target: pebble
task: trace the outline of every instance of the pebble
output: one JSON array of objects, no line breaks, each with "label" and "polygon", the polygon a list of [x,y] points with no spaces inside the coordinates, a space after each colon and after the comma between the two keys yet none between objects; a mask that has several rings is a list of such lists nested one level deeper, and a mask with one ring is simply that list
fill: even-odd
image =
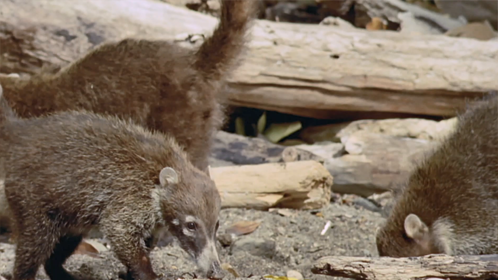
[{"label": "pebble", "polygon": [[271,258],[275,255],[276,251],[276,243],[272,240],[268,240],[261,238],[248,237],[244,237],[235,241],[231,246],[230,250],[232,254],[236,253],[238,251],[244,251],[253,255],[256,256]]},{"label": "pebble", "polygon": [[303,280],[304,279],[303,275],[299,272],[295,270],[288,270],[286,274],[288,278],[292,278],[300,280]]},{"label": "pebble", "polygon": [[233,238],[231,234],[218,234],[217,237],[218,241],[220,242],[222,246],[227,247],[233,244]]}]

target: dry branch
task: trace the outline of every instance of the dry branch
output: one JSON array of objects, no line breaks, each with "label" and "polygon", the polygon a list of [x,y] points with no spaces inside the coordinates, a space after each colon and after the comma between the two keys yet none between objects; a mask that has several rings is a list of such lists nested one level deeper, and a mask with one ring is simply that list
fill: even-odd
[{"label": "dry branch", "polygon": [[[252,41],[244,63],[234,74],[229,90],[231,104],[319,118],[332,118],[347,112],[365,112],[369,114],[411,114],[452,116],[457,108],[463,108],[465,98],[481,96],[484,91],[498,88],[498,61],[498,43],[431,35],[421,36],[409,36],[387,31],[377,32],[346,30],[325,26],[258,21],[252,30]],[[215,18],[153,0],[67,0],[63,2],[56,0],[0,0],[1,11],[0,16],[0,72],[33,72],[41,66],[62,63],[68,63],[102,42],[133,36],[167,39],[187,38],[187,34],[209,34],[217,22]]]},{"label": "dry branch", "polygon": [[312,272],[316,274],[322,274],[331,276],[346,277],[357,279],[407,280],[424,279],[430,277],[437,277],[443,279],[496,279],[498,276],[498,255],[464,256],[432,255],[415,258],[391,258],[387,257],[377,258],[332,256],[324,257],[315,262],[312,268]]},{"label": "dry branch", "polygon": [[329,172],[318,161],[297,161],[299,162],[279,163],[272,163],[253,165],[231,166],[212,168],[210,173],[222,197],[222,208],[235,207],[259,209],[266,209],[276,207],[280,207],[300,209],[316,209],[324,207],[330,202],[333,179]]}]

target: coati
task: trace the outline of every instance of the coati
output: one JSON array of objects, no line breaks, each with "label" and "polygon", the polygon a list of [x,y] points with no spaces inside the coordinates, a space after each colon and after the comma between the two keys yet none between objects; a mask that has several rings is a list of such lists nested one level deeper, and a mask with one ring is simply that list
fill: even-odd
[{"label": "coati", "polygon": [[0,75],[0,83],[4,88],[5,98],[20,117],[33,117],[56,111],[83,109],[102,114],[116,115],[125,119],[130,118],[140,125],[171,134],[186,151],[194,165],[202,170],[207,171],[209,152],[214,134],[223,124],[224,85],[231,72],[237,66],[245,45],[248,27],[257,13],[258,1],[250,0],[222,0],[220,20],[213,34],[204,41],[199,48],[194,50],[181,47],[171,42],[160,40],[126,39],[101,45],[81,58],[57,71],[49,69],[29,78],[17,78]]},{"label": "coati", "polygon": [[59,280],[74,279],[63,267],[64,262],[74,251],[87,232],[96,227],[105,235],[117,257],[128,269],[129,278],[146,280],[158,278],[151,265],[149,253],[161,231],[167,231],[178,239],[181,247],[196,261],[199,267],[209,278],[220,278],[224,275],[215,246],[215,236],[219,225],[218,218],[221,202],[220,196],[213,182],[206,173],[193,166],[185,153],[172,137],[158,132],[152,132],[130,121],[125,121],[113,116],[104,116],[82,110],[53,113],[46,116],[24,119],[17,117],[2,97],[0,103],[0,169],[4,180],[5,194],[12,217],[13,234],[17,244],[12,280],[30,279],[34,280],[39,266],[43,265],[50,279]]},{"label": "coati", "polygon": [[458,123],[453,133],[423,162],[411,174],[405,187],[396,201],[386,222],[377,232],[376,239],[379,256],[406,257],[442,253],[450,255],[473,254],[498,254],[498,101],[498,97],[494,94],[471,104],[466,111],[458,116]]}]

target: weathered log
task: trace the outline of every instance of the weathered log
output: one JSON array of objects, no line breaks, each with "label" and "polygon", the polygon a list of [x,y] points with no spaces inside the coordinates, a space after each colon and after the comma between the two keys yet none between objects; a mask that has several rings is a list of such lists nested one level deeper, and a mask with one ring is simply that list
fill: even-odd
[{"label": "weathered log", "polygon": [[452,19],[441,14],[428,10],[416,5],[399,0],[355,0],[356,8],[361,7],[371,17],[378,17],[387,19],[393,22],[400,23],[401,19],[398,17],[399,13],[409,12],[414,15],[416,19],[438,30],[442,33],[455,28],[460,27],[466,24],[465,20]]},{"label": "weathered log", "polygon": [[[232,105],[250,107],[318,118],[332,118],[349,113],[365,112],[373,114],[409,114],[451,116],[455,114],[455,109],[462,109],[466,99],[481,96],[485,91],[498,88],[498,64],[495,58],[498,54],[498,45],[492,42],[483,42],[467,39],[431,35],[421,36],[409,36],[388,31],[372,32],[361,30],[343,30],[327,26],[281,23],[258,20],[252,31],[252,41],[244,62],[234,74],[229,87],[229,100]],[[132,36],[172,40],[180,38],[184,45],[191,45],[184,40],[188,34],[210,34],[218,20],[212,17],[152,0],[68,0],[62,3],[56,0],[0,0],[1,11],[0,16],[0,71],[33,73],[43,65],[65,64],[82,55],[91,48],[103,42]]]},{"label": "weathered log", "polygon": [[231,166],[211,168],[210,173],[221,195],[223,208],[234,207],[260,209],[265,210],[269,208],[280,207],[300,209],[316,209],[324,207],[330,202],[333,179],[329,172],[318,161],[296,161],[298,162],[278,163],[272,163],[253,165]]},{"label": "weathered log", "polygon": [[269,142],[262,139],[246,137],[221,131],[220,130],[217,134],[212,148],[211,157],[218,161],[212,167],[217,166],[232,165],[223,163],[231,163],[235,165],[245,165],[297,161],[310,160],[323,161],[324,159],[310,152],[293,147],[287,147]]},{"label": "weathered log", "polygon": [[360,257],[332,256],[324,257],[316,261],[312,267],[312,272],[316,274],[322,274],[331,276],[346,277],[356,279],[408,280],[423,279],[477,279],[481,280],[488,279],[496,279],[498,276],[498,255],[453,256],[443,255],[428,255],[428,256],[413,258],[391,258],[387,257],[375,258]]}]

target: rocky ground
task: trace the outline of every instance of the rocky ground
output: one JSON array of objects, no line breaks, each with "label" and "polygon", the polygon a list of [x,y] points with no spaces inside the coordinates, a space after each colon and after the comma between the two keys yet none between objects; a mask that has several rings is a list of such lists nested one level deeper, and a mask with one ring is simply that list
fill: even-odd
[{"label": "rocky ground", "polygon": [[[222,262],[230,264],[241,278],[259,278],[270,275],[310,279],[335,279],[331,277],[311,274],[310,267],[313,261],[323,256],[332,255],[355,256],[376,256],[375,231],[383,219],[379,212],[364,209],[363,207],[344,202],[343,198],[337,198],[335,202],[320,210],[306,211],[283,209],[276,211],[265,211],[238,209],[222,209],[220,230],[218,236]],[[103,250],[96,256],[78,254],[71,256],[65,267],[80,279],[90,280],[119,279],[118,272],[124,268],[114,257],[111,252]],[[162,273],[169,279],[185,278],[189,279],[196,278],[193,264],[175,243],[164,247],[155,249],[152,254],[153,264],[158,273]],[[4,235],[0,244],[0,274],[9,277],[14,258],[14,246],[8,243]],[[262,222],[255,231],[241,236],[230,235],[226,232],[234,229],[232,225],[241,221]],[[322,235],[320,234],[329,220],[332,226]],[[41,268],[37,279],[48,279]],[[103,243],[100,239],[94,241]]]}]

